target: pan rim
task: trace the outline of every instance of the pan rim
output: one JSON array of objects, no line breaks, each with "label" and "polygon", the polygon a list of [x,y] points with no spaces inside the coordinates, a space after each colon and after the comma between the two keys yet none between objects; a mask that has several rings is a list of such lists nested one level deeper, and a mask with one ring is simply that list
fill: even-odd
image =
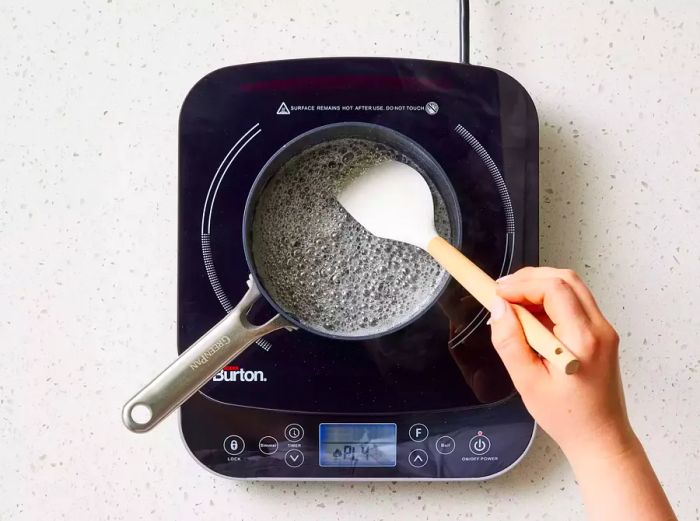
[{"label": "pan rim", "polygon": [[[361,335],[343,335],[317,328],[302,321],[275,301],[258,275],[252,250],[252,223],[255,213],[255,207],[258,197],[270,180],[279,170],[271,171],[271,166],[296,143],[325,132],[336,130],[358,130],[358,136],[351,135],[332,137],[310,144],[307,148],[332,140],[354,137],[391,145],[373,136],[372,131],[380,135],[388,135],[394,137],[410,151],[401,151],[415,161],[418,155],[421,159],[415,162],[427,170],[424,174],[435,184],[447,207],[452,230],[450,243],[459,248],[462,241],[462,215],[457,196],[451,181],[438,161],[421,145],[413,139],[401,132],[384,125],[358,121],[347,121],[323,125],[304,131],[282,145],[263,165],[255,178],[246,198],[242,222],[242,244],[245,257],[250,273],[261,294],[277,313],[299,328],[311,333],[334,340],[353,341],[369,340],[390,335],[417,321],[433,307],[445,291],[451,280],[449,273],[434,290],[431,297],[412,314],[394,326],[374,333]],[[294,154],[281,164],[285,164],[299,154]],[[425,163],[429,164],[429,168],[425,168]]]}]

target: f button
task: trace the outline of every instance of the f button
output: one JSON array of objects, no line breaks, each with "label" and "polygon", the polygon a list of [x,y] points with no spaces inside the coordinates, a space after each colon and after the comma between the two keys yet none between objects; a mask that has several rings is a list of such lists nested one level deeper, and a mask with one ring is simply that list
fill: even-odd
[{"label": "f button", "polygon": [[416,442],[422,442],[427,438],[429,433],[428,429],[425,425],[420,423],[416,423],[410,427],[409,432],[410,439]]}]

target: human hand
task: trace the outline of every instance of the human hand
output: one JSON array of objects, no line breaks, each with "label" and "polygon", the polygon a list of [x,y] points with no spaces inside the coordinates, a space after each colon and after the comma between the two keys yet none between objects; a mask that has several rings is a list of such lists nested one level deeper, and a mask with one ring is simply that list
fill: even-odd
[{"label": "human hand", "polygon": [[[633,447],[636,439],[628,421],[621,382],[618,360],[619,337],[600,311],[590,291],[573,271],[544,267],[536,268],[528,267],[498,281],[497,296],[491,306],[492,340],[527,408],[541,427],[556,441],[570,460],[592,454],[608,454],[621,453]],[[553,367],[529,347],[511,304],[523,305],[536,315],[582,362],[579,371],[573,375],[567,375]]]}]

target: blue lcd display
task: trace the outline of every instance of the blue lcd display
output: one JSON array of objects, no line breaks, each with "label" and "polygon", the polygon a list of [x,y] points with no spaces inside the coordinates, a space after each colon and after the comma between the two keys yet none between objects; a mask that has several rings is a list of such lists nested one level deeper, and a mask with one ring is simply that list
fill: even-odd
[{"label": "blue lcd display", "polygon": [[367,424],[353,423],[322,423],[319,427],[319,465],[323,467],[396,467],[396,444],[397,428],[395,423],[371,423]]}]

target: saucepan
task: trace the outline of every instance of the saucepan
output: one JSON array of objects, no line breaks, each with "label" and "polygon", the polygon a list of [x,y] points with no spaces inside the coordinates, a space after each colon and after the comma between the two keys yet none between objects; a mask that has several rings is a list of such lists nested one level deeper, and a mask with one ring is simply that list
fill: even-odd
[{"label": "saucepan", "polygon": [[[127,428],[137,433],[150,430],[197,391],[218,372],[258,339],[274,331],[282,329],[293,330],[299,328],[314,334],[340,340],[363,340],[391,334],[416,320],[435,304],[450,280],[444,273],[441,282],[435,285],[430,296],[395,323],[367,334],[360,334],[350,331],[330,331],[322,325],[303,321],[272,296],[274,288],[267,288],[256,264],[253,248],[254,234],[253,220],[260,198],[271,179],[290,161],[312,147],[336,140],[355,138],[385,146],[399,153],[402,160],[411,163],[435,188],[444,202],[450,227],[449,241],[458,248],[461,242],[461,215],[456,194],[445,172],[435,159],[419,144],[404,134],[384,126],[359,122],[345,122],[322,126],[299,135],[276,152],[262,168],[252,186],[247,199],[242,224],[242,246],[250,273],[247,291],[236,306],[221,320],[186,350],[165,369],[124,405],[122,413],[123,421]],[[260,325],[254,325],[247,318],[247,313],[259,298],[264,298],[277,313],[273,318]]]}]

